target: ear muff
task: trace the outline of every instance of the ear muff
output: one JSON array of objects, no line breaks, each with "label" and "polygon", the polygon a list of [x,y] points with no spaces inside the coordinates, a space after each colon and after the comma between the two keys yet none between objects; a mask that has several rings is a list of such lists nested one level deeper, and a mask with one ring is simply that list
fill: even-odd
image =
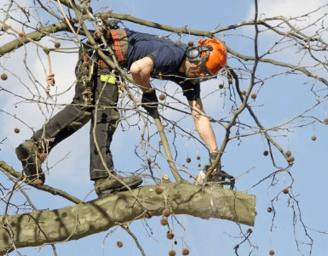
[{"label": "ear muff", "polygon": [[204,52],[209,52],[204,56],[208,57],[209,53],[212,49],[212,46],[208,45],[210,46],[201,46],[195,47],[189,50],[187,54],[188,60],[193,63],[203,61],[201,60],[205,57],[201,57],[201,53]]},{"label": "ear muff", "polygon": [[187,54],[188,60],[191,62],[197,62],[199,61],[200,53],[198,49],[197,48],[193,48],[189,50]]}]

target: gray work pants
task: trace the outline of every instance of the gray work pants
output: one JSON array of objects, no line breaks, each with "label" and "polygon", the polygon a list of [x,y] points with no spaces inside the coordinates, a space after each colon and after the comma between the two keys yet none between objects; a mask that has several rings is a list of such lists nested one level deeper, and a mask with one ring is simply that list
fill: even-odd
[{"label": "gray work pants", "polygon": [[[60,142],[74,133],[90,120],[91,120],[90,136],[90,176],[91,180],[95,180],[108,177],[108,173],[105,169],[100,157],[101,153],[105,163],[112,173],[114,167],[110,147],[111,141],[119,120],[119,113],[116,107],[118,99],[118,89],[117,84],[110,83],[101,81],[100,74],[105,74],[104,71],[96,73],[94,77],[93,82],[93,107],[85,107],[83,99],[83,84],[79,82],[76,84],[75,91],[75,95],[71,104],[67,106],[61,111],[53,117],[39,130],[33,135],[32,139],[38,143],[39,143],[44,139],[49,142],[49,151]],[[96,113],[95,109],[95,105],[98,101],[98,109]],[[100,150],[100,151],[97,150],[95,142],[96,140]],[[93,130],[96,125],[94,137],[93,135]]]}]

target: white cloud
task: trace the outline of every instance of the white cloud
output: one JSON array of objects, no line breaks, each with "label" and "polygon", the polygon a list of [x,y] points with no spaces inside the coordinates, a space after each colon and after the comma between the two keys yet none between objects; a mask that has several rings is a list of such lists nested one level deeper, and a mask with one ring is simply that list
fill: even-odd
[{"label": "white cloud", "polygon": [[[283,16],[287,18],[297,16],[301,16],[322,6],[327,4],[327,2],[323,0],[312,0],[309,4],[309,1],[303,0],[274,0],[276,1],[268,0],[261,0],[258,2],[259,16],[268,18],[269,17],[279,16]],[[254,15],[254,3],[250,7],[249,12],[248,19],[253,19]],[[323,14],[322,10],[320,13]]]},{"label": "white cloud", "polygon": [[[274,27],[279,24],[278,30],[283,32],[302,33],[309,37],[313,37],[322,39],[327,41],[328,35],[325,27],[327,27],[327,17],[325,16],[328,10],[327,2],[323,0],[304,1],[288,0],[285,1],[281,0],[274,1],[266,0],[260,0],[258,4],[259,13],[258,18],[261,19],[277,17],[277,16],[284,17],[296,29],[292,30],[287,24],[284,24],[280,21],[267,21],[268,24]],[[323,68],[317,60],[318,59],[325,63],[325,52],[312,50],[311,53],[306,49],[304,40],[296,39],[292,39],[269,30],[263,26],[259,26],[262,33],[259,34],[259,45],[258,47],[260,55],[265,54],[264,57],[300,66],[306,66],[310,72],[315,72],[320,76],[325,76],[325,72],[320,72],[318,67]],[[253,41],[242,41],[249,44],[238,50],[248,55],[253,55]],[[247,26],[243,28],[244,36],[254,37],[254,26]],[[250,5],[246,16],[246,20],[253,20],[255,11],[254,4]],[[321,47],[321,43],[311,42],[311,48]],[[313,68],[315,65],[317,65],[315,69]]]},{"label": "white cloud", "polygon": [[[294,19],[290,24],[295,24],[297,28],[304,28],[310,25],[314,22],[323,17],[324,14],[327,13],[327,6],[325,6],[328,3],[324,0],[314,0],[310,2],[303,0],[278,0],[274,1],[268,0],[260,0],[258,4],[258,13],[259,19],[281,16],[287,19],[294,17],[299,17],[296,22]],[[249,8],[247,18],[248,21],[254,19],[255,7],[253,3]],[[312,36],[315,31],[318,30],[318,26],[311,26],[310,28],[303,31],[307,33],[307,35]],[[325,8],[315,11],[324,5]],[[290,30],[290,27],[285,26],[286,30]],[[323,21],[327,20],[326,17]],[[318,23],[321,25],[321,22]]]}]

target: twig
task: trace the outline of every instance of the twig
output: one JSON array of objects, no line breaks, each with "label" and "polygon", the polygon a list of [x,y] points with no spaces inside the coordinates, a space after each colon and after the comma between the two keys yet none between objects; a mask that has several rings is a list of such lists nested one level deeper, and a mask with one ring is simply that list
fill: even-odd
[{"label": "twig", "polygon": [[130,227],[126,224],[123,224],[119,226],[124,229],[134,240],[142,255],[145,256],[146,256],[146,255],[137,238],[131,231],[129,228]]},{"label": "twig", "polygon": [[[58,195],[76,204],[82,203],[81,202],[81,200],[69,194],[64,191],[45,185],[35,185],[31,183],[26,183],[29,185],[39,190],[45,191],[54,195]],[[13,169],[9,166],[3,161],[0,161],[0,170],[4,172],[8,173],[13,176],[19,179],[22,179],[22,177],[21,173],[18,172]]]},{"label": "twig", "polygon": [[13,193],[14,190],[18,188],[29,179],[26,177],[24,177],[22,181],[21,181],[17,184],[15,185],[13,189],[9,191],[4,195],[1,197],[0,198],[0,202],[5,198],[11,193]]}]

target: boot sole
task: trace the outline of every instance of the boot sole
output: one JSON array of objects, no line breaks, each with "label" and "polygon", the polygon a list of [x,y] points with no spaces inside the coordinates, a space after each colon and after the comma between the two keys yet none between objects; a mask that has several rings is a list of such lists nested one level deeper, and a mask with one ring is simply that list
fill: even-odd
[{"label": "boot sole", "polygon": [[[118,188],[112,189],[104,190],[100,192],[99,191],[98,197],[99,199],[107,196],[111,194],[123,191],[128,190],[126,186]],[[130,189],[133,189],[139,186],[143,181],[143,180],[136,182],[128,185]]]},{"label": "boot sole", "polygon": [[[45,181],[45,177],[43,172],[41,168],[42,167],[38,168],[37,169],[35,161],[31,161],[32,156],[31,155],[30,151],[25,148],[24,145],[20,144],[15,150],[15,154],[16,153],[18,159],[22,162],[23,168],[24,171],[27,176],[33,178],[40,178],[44,184]],[[29,160],[30,158],[30,162]]]}]

